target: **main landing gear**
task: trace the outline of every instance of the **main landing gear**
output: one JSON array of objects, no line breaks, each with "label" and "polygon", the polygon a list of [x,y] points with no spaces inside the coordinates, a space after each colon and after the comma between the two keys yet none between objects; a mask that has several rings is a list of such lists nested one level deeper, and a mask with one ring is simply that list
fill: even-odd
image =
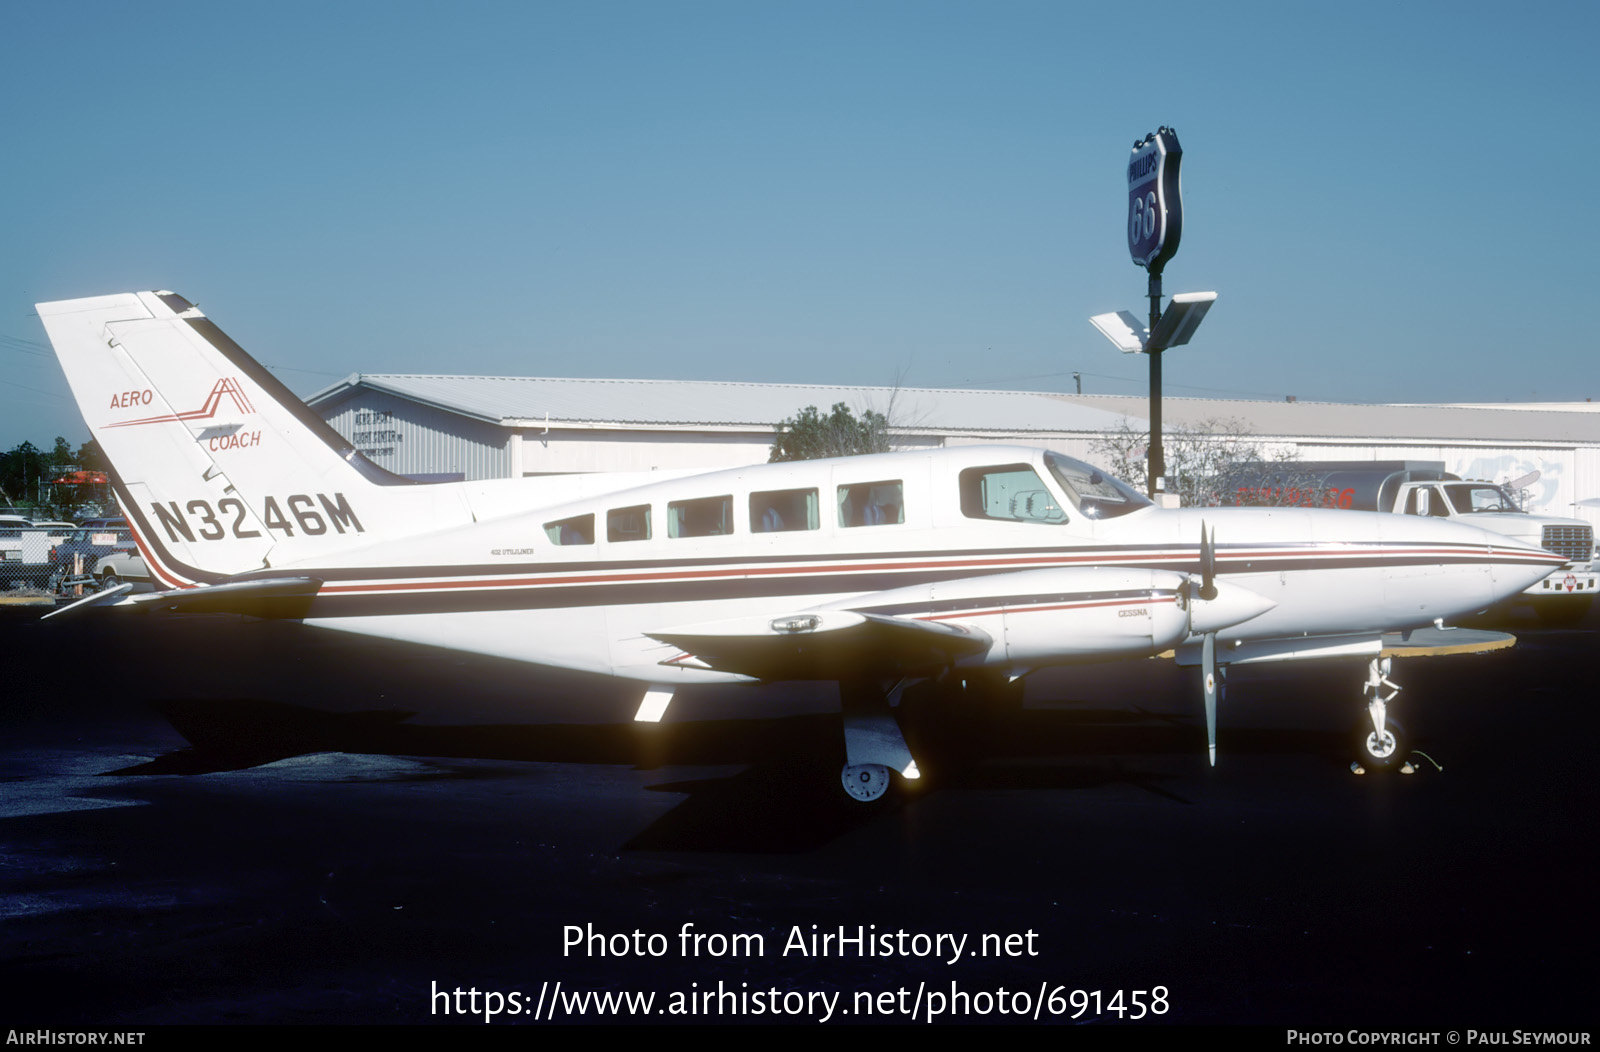
[{"label": "main landing gear", "polygon": [[891,773],[889,768],[882,764],[862,764],[854,765],[846,764],[841,770],[841,782],[846,793],[859,802],[868,803],[878,800],[886,794],[891,784]]},{"label": "main landing gear", "polygon": [[908,780],[919,779],[920,773],[901,732],[890,703],[897,698],[904,684],[896,684],[886,692],[878,683],[870,681],[851,681],[838,684],[846,749],[846,763],[841,772],[841,784],[848,795],[859,802],[868,803],[881,799],[889,790],[894,772]]},{"label": "main landing gear", "polygon": [[1389,678],[1392,666],[1390,657],[1375,657],[1370,659],[1364,693],[1369,696],[1366,716],[1359,721],[1354,735],[1359,773],[1397,770],[1404,764],[1410,752],[1410,740],[1401,724],[1387,714],[1388,705],[1402,689]]},{"label": "main landing gear", "polygon": [[991,720],[1020,712],[1023,702],[1023,681],[994,669],[956,670],[909,685],[903,680],[890,686],[874,681],[840,682],[839,687],[847,759],[841,773],[841,783],[848,796],[863,803],[882,799],[897,779],[912,783],[923,777],[901,730],[908,730],[919,751],[935,758],[937,768],[946,772],[966,767],[981,753]]}]

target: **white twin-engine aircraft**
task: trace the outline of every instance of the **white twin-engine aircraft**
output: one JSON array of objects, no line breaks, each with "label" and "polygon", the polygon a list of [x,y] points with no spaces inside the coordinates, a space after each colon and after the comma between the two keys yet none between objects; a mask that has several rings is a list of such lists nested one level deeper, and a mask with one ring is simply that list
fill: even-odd
[{"label": "white twin-engine aircraft", "polygon": [[1430,518],[1304,509],[1159,509],[1121,482],[1075,459],[1036,448],[984,445],[757,466],[699,474],[591,475],[417,485],[374,466],[185,299],[162,291],[39,304],[38,310],[87,422],[118,476],[117,493],[159,593],[140,597],[94,596],[87,604],[299,618],[310,625],[628,678],[644,686],[638,720],[659,720],[675,690],[685,684],[811,679],[838,681],[845,716],[845,790],[864,801],[919,773],[891,710],[906,683],[931,681],[944,699],[976,703],[1017,691],[1016,679],[1040,667],[1168,652],[1203,666],[1207,735],[1213,764],[1219,667],[1230,663],[1359,654],[1370,658],[1366,764],[1380,768],[1402,758],[1397,726],[1387,717],[1380,635],[1479,611],[1543,578],[1562,557],[1476,529]]}]

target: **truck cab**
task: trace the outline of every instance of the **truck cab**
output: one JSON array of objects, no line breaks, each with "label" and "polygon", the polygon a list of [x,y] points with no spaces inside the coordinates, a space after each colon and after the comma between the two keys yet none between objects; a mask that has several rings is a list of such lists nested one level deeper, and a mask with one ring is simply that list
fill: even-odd
[{"label": "truck cab", "polygon": [[1300,462],[1246,467],[1239,472],[1232,495],[1235,503],[1266,503],[1343,508],[1452,519],[1564,555],[1568,563],[1522,593],[1544,621],[1554,624],[1572,624],[1585,617],[1600,586],[1592,527],[1581,519],[1525,513],[1503,487],[1490,481],[1464,479],[1444,470],[1444,463],[1427,461],[1352,462]]}]

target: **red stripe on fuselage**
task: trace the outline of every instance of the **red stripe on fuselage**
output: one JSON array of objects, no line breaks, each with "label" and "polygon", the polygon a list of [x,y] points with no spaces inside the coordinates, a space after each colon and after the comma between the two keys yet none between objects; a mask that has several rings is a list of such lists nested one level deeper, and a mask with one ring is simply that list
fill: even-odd
[{"label": "red stripe on fuselage", "polygon": [[[1115,554],[1102,551],[1090,554],[990,559],[952,559],[928,562],[881,562],[788,566],[748,566],[725,569],[704,569],[626,573],[618,572],[557,576],[395,581],[385,583],[325,584],[318,594],[367,594],[400,591],[480,590],[618,583],[640,583],[703,580],[737,577],[761,577],[955,569],[1091,565],[1141,568],[1152,563],[1193,562],[1197,554],[1189,552]],[[1258,560],[1314,557],[1332,562],[1359,557],[1385,556],[1404,558],[1430,555],[1473,558],[1488,562],[1516,561],[1561,563],[1566,560],[1551,553],[1509,551],[1493,552],[1474,546],[1451,548],[1364,548],[1329,550],[1319,548],[1259,550],[1218,554],[1218,565]]]},{"label": "red stripe on fuselage", "polygon": [[1176,603],[1176,597],[1147,597],[1115,600],[1083,601],[1037,606],[1022,605],[985,610],[961,611],[931,615],[916,616],[915,620],[930,621],[956,620],[995,615],[1044,612],[1071,609],[1082,609],[1112,606],[1144,606]]}]

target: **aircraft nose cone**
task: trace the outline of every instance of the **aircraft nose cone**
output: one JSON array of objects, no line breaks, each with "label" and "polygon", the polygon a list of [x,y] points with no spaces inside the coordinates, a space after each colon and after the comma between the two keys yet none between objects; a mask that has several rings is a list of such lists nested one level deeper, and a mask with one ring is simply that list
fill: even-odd
[{"label": "aircraft nose cone", "polygon": [[1384,538],[1418,548],[1421,553],[1437,553],[1445,558],[1390,568],[1383,584],[1386,606],[1394,616],[1407,616],[1416,620],[1458,617],[1480,611],[1504,600],[1511,599],[1564,564],[1562,556],[1516,538],[1468,524],[1409,516],[1394,516],[1385,522]]},{"label": "aircraft nose cone", "polygon": [[1565,564],[1564,559],[1556,553],[1492,533],[1487,546],[1493,555],[1491,569],[1495,599],[1499,600],[1515,596],[1538,582]]},{"label": "aircraft nose cone", "polygon": [[1252,619],[1277,606],[1275,601],[1240,585],[1218,580],[1215,583],[1216,597],[1208,600],[1191,595],[1191,630],[1197,634],[1219,631]]}]

